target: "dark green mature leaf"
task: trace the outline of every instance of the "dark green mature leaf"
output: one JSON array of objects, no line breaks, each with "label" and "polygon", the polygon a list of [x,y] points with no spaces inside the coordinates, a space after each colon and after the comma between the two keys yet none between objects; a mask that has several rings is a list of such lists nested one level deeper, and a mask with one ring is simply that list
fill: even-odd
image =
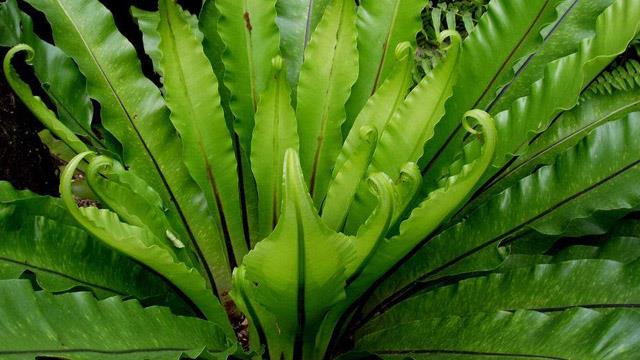
[{"label": "dark green mature leaf", "polygon": [[427,0],[362,0],[358,9],[357,25],[358,33],[358,49],[360,61],[358,79],[353,88],[351,96],[347,105],[347,122],[344,127],[347,133],[357,116],[369,99],[392,72],[398,60],[393,53],[398,45],[404,42],[409,42],[412,47],[416,48],[416,36],[422,24],[420,16],[421,10],[426,6]]},{"label": "dark green mature leaf", "polygon": [[550,62],[578,51],[582,40],[593,36],[597,17],[616,0],[593,0],[589,1],[575,0],[565,0],[557,8],[559,15],[557,20],[542,30],[541,34],[543,41],[536,51],[522,59],[514,69],[514,77],[496,93],[494,98],[487,106],[490,112],[495,114],[508,109],[515,100],[528,94],[532,83],[543,77],[546,65]]},{"label": "dark green mature leaf", "polygon": [[[618,218],[640,204],[640,189],[636,186],[640,170],[640,143],[636,140],[640,134],[640,122],[632,118],[621,121],[609,123],[599,128],[582,142],[559,157],[555,164],[543,168],[492,199],[474,211],[464,220],[449,227],[435,236],[427,238],[423,246],[377,289],[371,297],[365,313],[370,312],[380,304],[407,294],[421,282],[435,279],[451,274],[452,268],[486,252],[491,253],[500,243],[512,240],[525,230],[532,228],[547,235],[578,235],[582,233],[603,233],[612,218]],[[492,214],[510,214],[497,217]]]},{"label": "dark green mature leaf", "polygon": [[325,10],[331,0],[278,0],[276,4],[277,16],[276,22],[280,30],[281,37],[280,46],[282,53],[287,65],[288,79],[292,88],[296,89],[299,78],[300,69],[304,59],[304,52],[309,42],[311,36],[320,21]]},{"label": "dark green mature leaf", "polygon": [[507,169],[501,172],[479,190],[478,194],[472,203],[466,206],[466,211],[481,203],[489,197],[514,184],[518,180],[532,172],[535,168],[552,163],[557,155],[574,145],[600,125],[613,120],[617,120],[634,111],[640,111],[640,64],[633,59],[623,65],[598,77],[582,96],[579,105],[573,109],[565,112],[555,120],[553,124],[543,133],[536,137],[528,147],[525,153],[508,165]]},{"label": "dark green mature leaf", "polygon": [[[547,64],[543,78],[532,84],[528,96],[519,99],[513,103],[508,111],[504,111],[496,115],[497,126],[500,139],[492,169],[484,177],[489,178],[494,174],[512,158],[523,154],[534,134],[544,131],[555,118],[564,111],[573,108],[578,102],[581,93],[602,70],[618,55],[624,51],[640,30],[640,7],[635,0],[617,0],[597,18],[593,36],[582,41],[577,52]],[[450,152],[440,153],[438,161],[444,161],[450,153],[455,153],[455,145],[449,147]]]},{"label": "dark green mature leaf", "polygon": [[35,293],[27,280],[6,280],[0,282],[0,355],[5,359],[32,359],[38,356],[61,357],[68,359],[165,359],[170,360],[179,358],[183,354],[193,358],[200,356],[204,359],[224,359],[233,347],[224,336],[224,332],[213,323],[193,318],[175,316],[166,309],[158,307],[144,308],[135,300],[123,301],[116,296],[99,302],[88,292],[56,295],[41,291]]},{"label": "dark green mature leaf", "polygon": [[640,349],[640,338],[637,327],[640,317],[638,312],[627,310],[619,310],[608,313],[603,313],[586,309],[573,309],[554,315],[550,315],[531,311],[503,312],[473,315],[468,317],[449,317],[419,321],[394,326],[359,339],[356,344],[356,350],[368,351],[376,353],[386,359],[431,359],[474,358],[501,359],[505,358],[518,359],[522,358],[551,359],[634,359]]},{"label": "dark green mature leaf", "polygon": [[605,242],[597,246],[591,245],[573,245],[565,248],[551,255],[531,254],[522,254],[514,253],[510,254],[495,272],[506,272],[522,266],[530,266],[538,264],[553,264],[565,261],[587,259],[603,259],[626,263],[634,261],[640,258],[640,238],[620,236],[608,238]]},{"label": "dark green mature leaf", "polygon": [[[99,298],[117,295],[135,297],[141,300],[152,298],[160,303],[177,305],[176,310],[183,311],[185,306],[171,288],[161,278],[139,264],[115,252],[89,236],[85,231],[70,225],[74,220],[62,210],[62,202],[58,199],[25,193],[26,198],[3,201],[0,205],[0,231],[3,235],[0,244],[0,279],[16,279],[28,271],[35,273],[37,284],[47,291],[58,292],[78,288],[89,289]],[[44,216],[35,214],[54,207],[60,208],[60,212],[50,211]],[[2,190],[12,191],[10,187]]]},{"label": "dark green mature leaf", "polygon": [[[563,0],[495,0],[490,3],[487,11],[479,21],[477,25],[463,44],[464,55],[461,61],[459,80],[454,89],[454,95],[447,105],[446,115],[439,123],[436,129],[436,135],[425,150],[425,161],[432,162],[434,158],[446,157],[438,153],[452,142],[453,136],[463,136],[460,120],[465,111],[476,108],[483,108],[493,97],[495,93],[513,77],[513,68],[522,58],[528,55],[541,45],[543,39],[540,34],[544,27],[553,22],[557,16],[556,8]],[[436,179],[438,174],[432,174],[433,164],[429,163],[426,168],[427,175]],[[452,156],[441,160],[441,167],[446,167]],[[459,148],[456,141],[452,147]]]},{"label": "dark green mature leaf", "polygon": [[207,269],[215,278],[215,284],[220,292],[230,288],[231,282],[227,254],[221,251],[215,241],[217,231],[201,191],[182,164],[181,142],[170,122],[168,111],[158,89],[142,73],[135,49],[117,30],[112,17],[108,10],[97,1],[85,2],[66,0],[47,1],[43,0],[28,0],[30,4],[44,13],[51,24],[56,44],[74,59],[82,72],[87,78],[90,96],[100,102],[102,123],[120,142],[124,149],[124,161],[131,171],[144,180],[158,192],[170,210],[168,215],[175,227],[183,229],[191,237],[190,241]]},{"label": "dark green mature leaf", "polygon": [[0,46],[9,47],[15,46],[19,43],[21,38],[20,25],[21,19],[20,12],[16,5],[16,0],[8,0],[10,1],[0,3]]},{"label": "dark green mature leaf", "polygon": [[301,163],[310,192],[318,208],[326,196],[334,164],[340,151],[343,141],[341,128],[346,116],[344,107],[348,99],[352,87],[356,80],[358,63],[357,51],[356,6],[351,0],[335,0],[328,6],[323,17],[313,34],[305,51],[305,61],[302,65],[297,93],[297,107],[298,131],[300,139],[300,155]]},{"label": "dark green mature leaf", "polygon": [[517,268],[512,271],[464,280],[455,284],[418,294],[393,306],[385,313],[369,322],[362,330],[363,335],[382,328],[424,319],[451,316],[467,316],[477,313],[490,313],[494,311],[512,311],[518,309],[525,309],[546,312],[555,312],[574,307],[583,307],[597,309],[607,309],[640,307],[640,279],[637,275],[640,267],[640,262],[636,261],[630,264],[625,264],[608,260],[579,260]]}]

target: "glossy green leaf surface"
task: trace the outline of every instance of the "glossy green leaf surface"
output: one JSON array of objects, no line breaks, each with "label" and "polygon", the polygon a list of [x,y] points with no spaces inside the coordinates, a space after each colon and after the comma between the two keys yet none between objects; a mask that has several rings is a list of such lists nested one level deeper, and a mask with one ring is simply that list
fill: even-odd
[{"label": "glossy green leaf surface", "polygon": [[208,239],[215,238],[216,230],[201,191],[190,177],[186,167],[182,166],[182,144],[169,119],[169,113],[159,91],[152,82],[144,77],[134,48],[116,29],[112,16],[100,3],[92,1],[85,3],[64,0],[48,1],[35,0],[28,2],[46,15],[52,26],[54,38],[58,46],[74,59],[87,79],[89,95],[101,104],[102,124],[123,144],[125,164],[159,193],[164,201],[170,207],[169,216],[174,224],[190,234],[189,244],[194,247],[205,266],[215,277],[216,286],[222,291],[230,286],[230,275],[225,252],[220,251],[219,246]]},{"label": "glossy green leaf surface", "polygon": [[[561,359],[579,358],[590,359],[633,359],[638,350],[640,343],[633,330],[640,319],[639,313],[629,310],[620,310],[605,314],[596,311],[584,309],[573,309],[554,315],[530,311],[502,312],[474,315],[466,317],[449,317],[419,321],[388,328],[365,337],[358,341],[355,349],[371,351],[387,359],[403,359],[407,357],[418,359],[438,358],[447,359],[464,357],[501,358],[528,358]],[[595,340],[607,338],[605,342]]]},{"label": "glossy green leaf surface", "polygon": [[199,319],[175,316],[166,308],[154,307],[145,309],[137,302],[132,300],[124,301],[117,296],[97,302],[88,292],[56,295],[41,291],[34,292],[27,280],[6,280],[0,282],[0,327],[3,335],[0,341],[0,354],[7,359],[32,359],[37,356],[62,357],[69,359],[94,359],[98,358],[113,359],[175,359],[185,355],[192,357],[200,356],[204,359],[214,359],[225,358],[230,348],[223,331],[212,323]]},{"label": "glossy green leaf surface", "polygon": [[250,299],[273,315],[276,324],[270,324],[269,328],[276,326],[281,331],[267,334],[268,342],[282,344],[280,348],[269,348],[270,356],[274,358],[299,359],[314,358],[315,336],[322,319],[332,306],[345,298],[346,268],[354,256],[354,251],[350,239],[331,230],[322,223],[308,194],[297,154],[294,150],[288,150],[285,158],[282,206],[280,218],[275,230],[270,236],[258,243],[254,249],[246,256],[241,268],[243,280],[247,284],[241,290],[248,294]]},{"label": "glossy green leaf surface", "polygon": [[347,123],[344,129],[349,130],[354,121],[371,96],[375,94],[382,83],[391,75],[395,65],[398,61],[394,55],[395,47],[404,42],[409,42],[414,48],[416,44],[416,35],[420,29],[421,25],[420,13],[426,5],[426,1],[422,0],[362,0],[358,9],[357,19],[358,41],[358,51],[360,59],[367,59],[360,62],[358,79],[353,88],[351,96],[347,105]]},{"label": "glossy green leaf surface", "polygon": [[[585,307],[600,311],[617,308],[634,307],[640,298],[640,294],[635,292],[638,288],[637,261],[628,265],[608,260],[580,260],[518,268],[512,271],[464,280],[456,284],[419,294],[399,303],[377,318],[373,320],[363,329],[363,333],[369,333],[378,329],[423,319],[450,316],[466,316],[478,313],[488,313],[496,311],[512,311],[518,309],[524,309],[547,312],[556,312],[575,307]],[[560,288],[565,289],[560,293],[556,292]]]},{"label": "glossy green leaf surface", "polygon": [[218,34],[225,47],[222,58],[225,69],[224,76],[224,81],[231,93],[230,105],[235,117],[234,130],[238,134],[242,148],[250,154],[251,139],[254,123],[254,118],[260,95],[266,88],[271,75],[271,61],[279,52],[279,33],[275,22],[276,16],[275,0],[250,0],[246,1],[226,0],[215,0],[218,11]]},{"label": "glossy green leaf surface", "polygon": [[210,287],[205,277],[195,268],[180,260],[176,250],[180,249],[179,245],[169,239],[158,238],[148,229],[121,222],[116,213],[103,209],[92,207],[78,208],[70,192],[71,179],[78,164],[88,153],[82,153],[75,157],[67,166],[61,176],[60,191],[64,204],[75,220],[85,228],[94,236],[102,241],[107,245],[146,265],[166,278],[190,298],[208,319],[213,321],[231,337],[233,333],[223,308]]},{"label": "glossy green leaf surface", "polygon": [[311,193],[317,206],[321,205],[326,195],[328,184],[330,180],[334,163],[339,153],[343,139],[341,127],[345,119],[345,105],[357,76],[358,59],[357,53],[356,6],[350,0],[336,0],[330,4],[313,34],[305,51],[305,61],[302,66],[297,91],[297,107],[296,111],[300,141],[300,157],[303,170]]},{"label": "glossy green leaf surface", "polygon": [[304,59],[304,52],[309,42],[311,35],[320,21],[327,6],[332,0],[277,0],[276,4],[277,16],[276,22],[280,31],[280,46],[282,53],[287,65],[287,77],[293,89],[295,89],[299,78],[300,69]]},{"label": "glossy green leaf surface", "polygon": [[[53,219],[37,214],[38,210],[47,206],[62,208],[62,202],[58,199],[35,195],[25,199],[3,202],[0,206],[0,224],[3,240],[0,244],[0,278],[5,279],[17,279],[27,271],[34,273],[39,286],[50,292],[59,292],[74,289],[88,289],[100,298],[115,296],[132,296],[141,300],[153,298],[155,302],[178,305],[177,310],[185,309],[185,305],[161,278],[142,266],[104,246],[81,229],[70,225],[74,220],[65,214]],[[48,211],[49,216],[55,215],[55,211]]]},{"label": "glossy green leaf surface", "polygon": [[167,105],[171,113],[171,120],[182,139],[184,162],[191,175],[203,191],[216,221],[217,239],[222,253],[226,244],[231,244],[236,263],[240,263],[247,250],[238,191],[239,187],[236,169],[237,165],[231,136],[226,126],[224,112],[220,103],[217,80],[201,44],[202,35],[192,25],[196,20],[181,9],[174,0],[162,0],[159,7],[160,19],[158,30],[160,37],[159,47],[162,54],[163,82],[165,86],[164,92]]},{"label": "glossy green leaf surface", "polygon": [[[640,123],[628,117],[626,121],[612,122],[600,128],[591,135],[559,157],[553,165],[544,167],[493,198],[477,209],[461,222],[450,226],[436,235],[425,238],[426,242],[392,275],[378,288],[370,298],[367,312],[380,307],[376,305],[407,294],[419,283],[447,275],[452,268],[502,243],[510,241],[529,228],[550,235],[578,235],[582,233],[602,233],[606,230],[602,223],[621,216],[640,204],[640,195],[636,186],[628,186],[635,181],[640,164],[637,151],[620,151],[638,146],[635,135],[640,129]],[[508,213],[510,217],[491,218],[488,214],[496,211]]]},{"label": "glossy green leaf surface", "polygon": [[282,194],[282,183],[285,154],[288,149],[299,150],[296,115],[291,105],[291,91],[286,78],[286,74],[282,58],[276,56],[273,60],[273,76],[268,87],[262,95],[256,112],[254,134],[252,140],[252,168],[258,189],[260,239],[266,237],[273,231],[279,217]]}]

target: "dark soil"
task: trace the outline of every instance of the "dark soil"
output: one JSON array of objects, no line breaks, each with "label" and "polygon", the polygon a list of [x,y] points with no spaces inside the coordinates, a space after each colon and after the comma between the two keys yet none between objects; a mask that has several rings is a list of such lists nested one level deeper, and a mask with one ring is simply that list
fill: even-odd
[{"label": "dark soil", "polygon": [[[41,142],[37,134],[43,128],[37,120],[13,93],[0,68],[0,180],[10,181],[18,189],[29,189],[41,194],[52,195],[58,194],[58,170],[55,160],[51,158],[47,149]],[[158,78],[153,72],[150,60],[142,50],[141,35],[129,14],[130,7],[135,6],[152,11],[157,5],[157,0],[99,0],[113,12],[118,28],[136,47],[143,62],[143,70],[148,77],[158,82]],[[19,2],[21,9],[31,15],[34,20],[35,29],[44,40],[51,41],[50,29],[44,17],[24,2]],[[197,12],[201,5],[201,1],[197,0],[179,1],[192,12]],[[39,86],[37,82],[31,79],[30,83],[36,92]],[[0,47],[0,59],[3,59],[7,49]]]},{"label": "dark soil", "polygon": [[[58,190],[57,168],[47,149],[41,142],[37,134],[41,127],[39,123],[14,95],[6,82],[4,75],[0,68],[0,180],[6,180],[12,183],[18,189],[29,189],[41,194],[56,195]],[[0,50],[0,57],[4,58],[6,50]]]}]

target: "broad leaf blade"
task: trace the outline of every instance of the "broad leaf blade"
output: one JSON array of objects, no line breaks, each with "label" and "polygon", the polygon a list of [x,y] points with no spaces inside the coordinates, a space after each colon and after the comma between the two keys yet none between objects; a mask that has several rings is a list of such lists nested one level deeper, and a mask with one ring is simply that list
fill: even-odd
[{"label": "broad leaf blade", "polygon": [[273,76],[268,87],[261,96],[255,118],[255,124],[252,145],[251,161],[253,173],[256,179],[258,196],[260,239],[267,237],[273,230],[279,217],[282,194],[282,183],[285,154],[288,148],[298,151],[299,143],[295,113],[291,105],[291,89],[288,84],[282,58],[276,57],[273,61]]},{"label": "broad leaf blade", "polygon": [[399,359],[409,357],[420,359],[438,357],[443,358],[468,357],[570,359],[633,359],[640,349],[640,335],[637,328],[640,314],[629,310],[619,310],[606,314],[584,309],[573,309],[554,316],[531,311],[520,311],[513,313],[503,312],[473,315],[468,317],[450,317],[419,321],[388,328],[365,337],[357,341],[355,350],[364,350],[374,352],[387,359]]},{"label": "broad leaf blade", "polygon": [[[604,233],[608,224],[640,205],[640,189],[636,186],[640,171],[639,143],[635,140],[640,134],[640,122],[627,119],[627,121],[613,122],[600,128],[576,146],[559,157],[555,164],[542,168],[490,200],[470,214],[466,219],[445,229],[437,234],[423,239],[423,245],[393,274],[386,279],[370,298],[366,313],[386,305],[381,305],[410,293],[420,282],[429,281],[447,275],[452,268],[496,247],[501,243],[510,241],[531,228],[549,235],[572,235]],[[509,213],[506,217],[494,217],[495,213]]]},{"label": "broad leaf blade", "polygon": [[467,316],[477,313],[490,313],[496,311],[511,311],[523,309],[547,312],[556,312],[575,307],[585,307],[600,311],[637,306],[640,302],[640,279],[636,276],[640,262],[636,261],[630,264],[625,264],[608,260],[580,260],[518,268],[512,271],[464,280],[455,284],[418,294],[393,306],[386,312],[373,320],[363,329],[363,333],[369,333],[378,329],[424,319],[451,316]]},{"label": "broad leaf blade", "polygon": [[7,359],[32,359],[39,356],[58,357],[73,359],[93,359],[98,358],[121,359],[146,358],[173,360],[184,354],[193,357],[201,355],[204,359],[225,358],[231,347],[220,328],[213,324],[199,319],[175,316],[163,307],[144,308],[134,300],[124,301],[117,297],[96,301],[90,293],[78,293],[55,295],[45,292],[34,292],[28,281],[19,280],[0,281],[0,328],[3,335],[0,339],[0,354]]},{"label": "broad leaf blade", "polygon": [[102,123],[118,139],[124,148],[124,161],[131,171],[144,180],[160,194],[164,202],[170,206],[169,216],[175,226],[183,228],[191,237],[191,241],[205,267],[210,271],[209,282],[215,275],[215,283],[221,292],[229,288],[231,280],[227,256],[210,238],[215,238],[216,230],[209,211],[205,206],[201,191],[190,177],[186,167],[182,166],[182,144],[169,120],[169,114],[159,91],[142,73],[135,49],[116,29],[113,18],[107,9],[97,1],[80,2],[69,0],[28,0],[30,4],[44,13],[51,24],[57,45],[74,59],[87,79],[90,96],[100,102]]},{"label": "broad leaf blade", "polygon": [[420,14],[422,10],[426,5],[427,1],[423,0],[362,0],[358,9],[357,27],[358,31],[358,49],[360,61],[358,79],[353,88],[351,96],[347,105],[347,123],[344,130],[349,130],[351,125],[370,97],[374,94],[387,77],[392,74],[392,70],[398,61],[393,54],[397,45],[408,41],[412,47],[416,47],[416,35],[422,26]]},{"label": "broad leaf blade", "polygon": [[[240,291],[250,294],[250,298],[271,314],[275,318],[260,319],[261,322],[272,320],[277,323],[261,325],[280,330],[266,334],[269,343],[278,343],[283,344],[281,349],[276,349],[270,354],[272,358],[281,358],[292,359],[303,358],[302,349],[313,350],[316,341],[315,337],[321,322],[332,306],[345,298],[346,267],[353,257],[353,250],[349,239],[327,228],[321,221],[307,192],[297,156],[294,150],[288,150],[285,162],[282,208],[280,218],[274,232],[267,238],[258,243],[254,249],[245,257],[241,272],[248,285]],[[304,356],[313,356],[309,353]]]},{"label": "broad leaf blade", "polygon": [[162,54],[163,82],[165,86],[164,92],[167,105],[171,112],[171,120],[182,138],[184,162],[191,175],[203,191],[216,222],[217,240],[222,252],[230,243],[235,258],[233,264],[240,263],[247,250],[240,202],[236,160],[231,137],[227,127],[218,89],[217,79],[201,45],[201,36],[198,29],[193,27],[195,19],[181,9],[174,0],[161,0],[159,5],[160,21],[158,29],[160,36],[159,48]]},{"label": "broad leaf blade", "polygon": [[332,171],[343,141],[341,127],[345,119],[345,105],[357,76],[358,59],[357,55],[356,6],[351,0],[335,0],[328,6],[322,19],[315,30],[305,51],[305,61],[302,65],[297,93],[297,105],[298,131],[300,139],[300,159],[310,192],[317,206],[320,206],[325,198]]},{"label": "broad leaf blade", "polygon": [[287,76],[292,88],[296,88],[299,78],[300,69],[304,59],[304,52],[310,39],[311,35],[320,21],[325,10],[331,0],[278,0],[276,4],[277,16],[277,24],[281,33],[280,48],[287,65]]}]

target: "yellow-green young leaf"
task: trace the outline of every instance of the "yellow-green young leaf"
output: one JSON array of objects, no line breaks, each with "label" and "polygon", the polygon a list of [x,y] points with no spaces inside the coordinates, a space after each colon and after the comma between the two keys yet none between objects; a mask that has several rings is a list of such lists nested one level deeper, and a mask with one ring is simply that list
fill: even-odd
[{"label": "yellow-green young leaf", "polygon": [[159,239],[165,240],[166,244],[174,246],[179,259],[193,267],[198,267],[198,262],[192,259],[183,242],[187,240],[187,234],[177,231],[170,223],[164,212],[166,208],[158,194],[143,181],[130,172],[124,170],[121,164],[109,158],[102,156],[98,156],[91,161],[85,173],[85,177],[92,191],[98,198],[103,205],[107,206],[123,220],[132,225],[146,229],[151,232]]},{"label": "yellow-green young leaf", "polygon": [[382,84],[374,95],[368,99],[367,103],[357,117],[343,144],[342,150],[337,159],[334,171],[334,175],[347,159],[351,150],[360,137],[360,129],[364,126],[369,126],[377,129],[377,141],[382,134],[387,124],[401,105],[409,91],[413,80],[413,73],[415,66],[413,50],[408,42],[403,42],[397,46],[395,50],[396,64],[392,73]]},{"label": "yellow-green young leaf", "polygon": [[[282,206],[281,215],[275,230],[270,236],[260,242],[256,246],[245,258],[241,267],[247,288],[242,290],[251,293],[251,298],[274,317],[259,318],[262,327],[277,327],[279,331],[272,335],[280,340],[272,340],[280,343],[280,353],[274,353],[270,345],[271,359],[312,359],[318,328],[325,315],[333,305],[345,298],[346,267],[353,260],[354,252],[350,239],[331,230],[323,224],[306,189],[297,154],[294,150],[288,150],[285,157]],[[276,320],[277,324],[265,324],[263,322]]]},{"label": "yellow-green young leaf", "polygon": [[[446,218],[462,204],[491,163],[496,146],[496,130],[492,119],[488,114],[478,110],[472,110],[465,115],[464,125],[471,132],[482,137],[483,141],[483,147],[475,146],[463,160],[462,165],[457,167],[443,183],[442,187],[430,193],[411,213],[410,217],[400,224],[399,233],[380,244],[371,259],[368,265],[356,280],[349,286],[348,293],[350,299],[357,298],[383,274],[393,267],[393,265],[407,254],[442,223]],[[466,116],[477,120],[482,130],[481,135],[467,124]]]},{"label": "yellow-green young leaf", "polygon": [[[410,162],[417,163],[423,153],[424,146],[433,136],[435,127],[445,113],[445,104],[451,96],[457,77],[461,46],[461,37],[456,31],[443,31],[440,38],[450,37],[451,41],[446,58],[415,87],[400,106],[389,121],[382,134],[371,163],[370,172],[383,171],[393,179],[397,179],[403,166]],[[358,194],[358,200],[354,205],[350,213],[346,228],[347,233],[351,233],[360,226],[365,218],[369,215],[374,203],[373,199],[362,186]]]},{"label": "yellow-green young leaf", "polygon": [[222,58],[225,69],[224,83],[231,92],[231,108],[236,118],[234,128],[239,137],[242,147],[246,153],[250,154],[251,139],[254,123],[254,117],[260,95],[266,88],[271,75],[271,61],[279,52],[279,36],[276,21],[276,0],[216,0],[215,4],[219,12],[218,27],[218,33],[225,46]]},{"label": "yellow-green young leaf", "polygon": [[376,129],[370,126],[364,126],[360,128],[359,137],[355,140],[352,139],[348,146],[344,147],[342,152],[347,160],[343,162],[339,168],[336,164],[333,178],[330,184],[326,199],[323,205],[322,218],[326,225],[337,231],[341,231],[344,226],[349,210],[357,191],[361,185],[361,181],[365,178],[374,151],[377,143],[378,133]]},{"label": "yellow-green young leaf", "polygon": [[409,42],[414,48],[416,44],[416,34],[420,31],[422,24],[420,15],[427,2],[426,0],[362,0],[358,9],[357,25],[358,33],[358,48],[360,60],[358,80],[354,86],[347,107],[347,123],[344,127],[347,131],[351,128],[351,124],[365,105],[368,98],[374,94],[387,77],[393,74],[392,69],[399,60],[392,55],[396,46],[403,42]]},{"label": "yellow-green young leaf", "polygon": [[27,54],[27,62],[30,66],[34,57],[34,50],[29,46],[24,44],[20,44],[9,50],[4,59],[3,64],[3,70],[6,78],[9,84],[20,99],[38,119],[44,126],[76,153],[80,153],[88,150],[87,146],[70,130],[59,120],[54,112],[50,110],[40,97],[34,95],[31,90],[28,84],[21,80],[17,72],[12,66],[11,61],[16,54],[24,50]]},{"label": "yellow-green young leaf", "polygon": [[272,232],[277,222],[280,210],[284,157],[287,149],[293,149],[297,151],[299,143],[295,113],[291,105],[291,90],[288,84],[282,57],[276,57],[273,61],[273,77],[267,89],[261,96],[256,114],[251,149],[251,163],[257,186],[259,207],[258,219],[259,223],[259,237],[264,238]]},{"label": "yellow-green young leaf", "polygon": [[317,205],[321,204],[326,194],[333,167],[342,145],[342,136],[341,127],[345,119],[345,105],[357,76],[358,58],[357,54],[356,7],[352,0],[335,0],[330,4],[312,36],[305,52],[305,61],[302,66],[297,94],[297,107],[298,129],[300,140],[300,155],[302,167],[312,196]]},{"label": "yellow-green young leaf", "polygon": [[278,0],[276,5],[277,13],[277,22],[281,36],[281,48],[282,54],[286,61],[289,81],[293,88],[297,86],[301,66],[303,62],[303,54],[311,35],[320,21],[325,9],[331,0]]},{"label": "yellow-green young leaf", "polygon": [[180,134],[183,141],[184,162],[191,175],[203,191],[216,222],[217,238],[209,241],[216,241],[224,250],[225,244],[231,244],[236,263],[240,263],[242,258],[247,251],[238,189],[237,166],[231,136],[226,125],[224,112],[221,106],[217,80],[201,45],[199,30],[191,25],[191,16],[183,11],[174,0],[161,0],[159,4],[160,20],[158,29],[160,36],[159,50],[162,54],[161,65],[163,72],[164,91],[167,104],[171,112],[171,120]]},{"label": "yellow-green young leaf", "polygon": [[202,312],[207,318],[222,328],[231,339],[234,335],[225,311],[209,286],[206,279],[198,270],[179,260],[176,254],[175,247],[160,239],[147,229],[131,225],[121,222],[116,214],[108,210],[92,207],[78,208],[71,192],[71,182],[77,166],[88,153],[84,152],[78,155],[68,164],[61,176],[60,191],[64,204],[75,220],[97,238],[109,246],[144,264],[163,276],[184,293]]},{"label": "yellow-green young leaf", "polygon": [[350,278],[354,278],[358,276],[367,265],[371,256],[375,254],[376,250],[384,238],[391,224],[395,207],[394,200],[394,182],[385,174],[380,172],[372,175],[369,179],[371,191],[378,199],[378,205],[369,218],[360,228],[354,240],[354,247],[356,251],[356,260],[349,264],[348,273]]},{"label": "yellow-green young leaf", "polygon": [[386,126],[382,134],[372,162],[372,169],[385,172],[394,179],[399,175],[401,167],[408,162],[416,162],[422,157],[424,144],[431,139],[436,125],[445,113],[445,103],[452,95],[452,91],[457,78],[461,47],[461,39],[458,33],[450,31],[441,32],[441,38],[450,37],[451,42],[445,59],[416,86],[410,93]]}]

